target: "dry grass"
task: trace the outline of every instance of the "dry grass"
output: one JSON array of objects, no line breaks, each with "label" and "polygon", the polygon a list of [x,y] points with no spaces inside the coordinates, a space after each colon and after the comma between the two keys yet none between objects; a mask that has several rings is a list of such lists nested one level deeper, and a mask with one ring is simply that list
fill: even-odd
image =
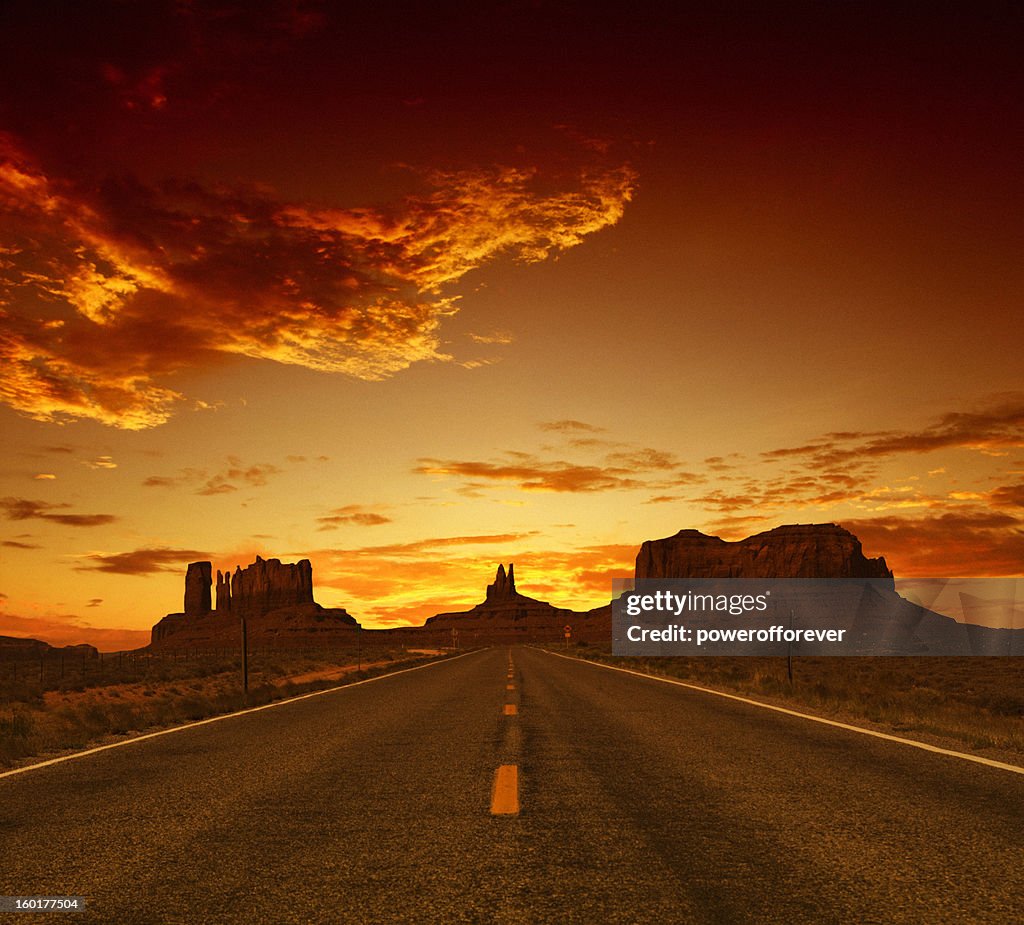
[{"label": "dry grass", "polygon": [[35,758],[78,749],[117,737],[129,736],[240,709],[393,671],[439,657],[405,652],[399,648],[364,648],[361,652],[353,648],[314,652],[267,651],[250,657],[248,697],[243,693],[238,658],[216,656],[114,664],[77,663],[73,671],[65,664],[64,677],[44,665],[43,680],[40,684],[38,662],[19,664],[16,680],[12,665],[0,663],[0,767],[11,767]]},{"label": "dry grass", "polygon": [[1024,756],[1024,689],[1021,658],[894,657],[794,658],[792,683],[788,679],[785,658],[754,657],[650,658],[611,656],[610,647],[578,646],[573,654],[648,673],[673,677],[710,688],[745,694],[766,702],[799,707],[829,718],[857,722],[887,731],[977,751],[993,751],[1009,755]]}]

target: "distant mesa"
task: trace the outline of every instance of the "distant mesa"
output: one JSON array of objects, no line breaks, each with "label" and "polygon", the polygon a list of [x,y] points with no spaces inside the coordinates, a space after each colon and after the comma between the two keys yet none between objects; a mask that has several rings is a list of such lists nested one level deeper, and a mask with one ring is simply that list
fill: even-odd
[{"label": "distant mesa", "polygon": [[153,627],[151,646],[155,648],[216,647],[237,645],[240,618],[246,618],[249,636],[254,645],[280,643],[289,644],[289,639],[306,641],[341,634],[348,635],[360,626],[343,608],[324,608],[313,600],[312,565],[308,559],[286,564],[275,558],[265,560],[257,555],[255,562],[243,569],[237,566],[234,573],[217,571],[216,590],[216,609],[212,608],[213,565],[209,561],[190,563],[185,571],[184,612],[168,614]]},{"label": "distant mesa", "polygon": [[733,543],[689,529],[663,539],[643,542],[636,558],[635,579],[856,579],[848,582],[837,582],[815,606],[828,609],[836,628],[846,629],[854,647],[860,645],[863,654],[918,655],[997,655],[1024,654],[1024,631],[965,624],[906,600],[895,591],[895,577],[883,558],[866,558],[856,535],[836,524],[784,525]]},{"label": "distant mesa", "polygon": [[95,659],[99,657],[99,651],[94,647],[87,644],[68,645],[61,647],[55,647],[43,641],[31,638],[0,636],[0,660],[4,661],[28,658],[49,658],[56,655],[72,656],[79,658]]},{"label": "distant mesa", "polygon": [[576,611],[558,607],[519,593],[515,586],[514,565],[510,563],[507,573],[503,564],[499,564],[494,581],[487,586],[484,601],[465,611],[442,613],[427,619],[423,630],[463,632],[462,642],[505,643],[562,640],[565,626],[570,626],[573,640],[608,641],[611,637],[610,607],[606,606],[587,611]]},{"label": "distant mesa", "polygon": [[890,579],[890,585],[894,574],[888,569],[884,558],[869,559],[864,556],[860,542],[854,534],[835,524],[783,525],[733,543],[689,528],[671,537],[643,542],[636,558],[635,579],[728,578],[843,578]]}]

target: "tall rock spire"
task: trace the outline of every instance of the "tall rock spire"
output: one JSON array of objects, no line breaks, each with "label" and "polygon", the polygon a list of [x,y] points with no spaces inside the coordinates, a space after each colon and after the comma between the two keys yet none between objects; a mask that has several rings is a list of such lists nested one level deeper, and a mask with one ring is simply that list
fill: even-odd
[{"label": "tall rock spire", "polygon": [[507,599],[517,596],[514,577],[514,564],[510,563],[507,575],[503,564],[499,564],[494,582],[487,586],[486,601],[494,601]]},{"label": "tall rock spire", "polygon": [[211,612],[211,603],[212,563],[208,561],[190,563],[187,568],[185,582],[184,605],[184,612],[186,616],[201,616]]}]

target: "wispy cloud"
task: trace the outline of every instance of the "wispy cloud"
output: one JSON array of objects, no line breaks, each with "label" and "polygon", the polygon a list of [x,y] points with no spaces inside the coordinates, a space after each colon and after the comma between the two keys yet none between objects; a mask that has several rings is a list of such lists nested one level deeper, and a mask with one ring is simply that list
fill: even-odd
[{"label": "wispy cloud", "polygon": [[588,492],[639,488],[645,485],[643,481],[632,477],[632,470],[622,467],[605,467],[575,464],[561,460],[547,462],[532,458],[523,461],[506,463],[471,460],[448,460],[423,457],[413,471],[421,474],[458,477],[470,480],[466,487],[476,488],[481,480],[488,482],[505,482],[525,491]]},{"label": "wispy cloud", "polygon": [[538,425],[540,429],[546,431],[569,432],[578,432],[603,433],[607,429],[573,419],[563,419],[554,421],[542,422]]},{"label": "wispy cloud", "polygon": [[119,465],[108,455],[103,455],[90,460],[84,460],[83,464],[93,469],[116,469]]},{"label": "wispy cloud", "polygon": [[330,514],[317,518],[318,529],[322,531],[335,529],[343,525],[368,526],[377,526],[392,522],[390,518],[375,511],[369,510],[360,505],[349,505],[333,510]]},{"label": "wispy cloud", "polygon": [[270,479],[283,471],[279,466],[267,463],[247,464],[237,457],[227,457],[226,468],[220,471],[211,473],[208,469],[186,468],[171,476],[154,475],[147,478],[142,483],[144,487],[168,488],[189,487],[196,495],[209,496],[234,492],[244,485],[251,487],[265,487]]},{"label": "wispy cloud", "polygon": [[0,498],[0,507],[7,519],[17,521],[32,519],[39,519],[59,523],[66,526],[87,527],[103,526],[114,522],[119,518],[108,514],[81,514],[53,513],[72,507],[66,503],[55,503],[11,497]]},{"label": "wispy cloud", "polygon": [[513,343],[514,339],[513,335],[509,332],[505,331],[496,331],[489,334],[483,334],[469,333],[467,336],[476,343],[487,345],[507,345]]},{"label": "wispy cloud", "polygon": [[[793,458],[826,467],[848,466],[887,457],[910,453],[922,453],[951,448],[969,449],[992,455],[1002,454],[1010,449],[1024,447],[1024,393],[1012,393],[1001,396],[975,412],[956,411],[947,413],[926,427],[916,430],[873,432],[840,432],[828,434],[802,445],[771,450],[761,454],[765,459],[774,460]],[[929,474],[937,474],[942,470],[936,469]]]}]

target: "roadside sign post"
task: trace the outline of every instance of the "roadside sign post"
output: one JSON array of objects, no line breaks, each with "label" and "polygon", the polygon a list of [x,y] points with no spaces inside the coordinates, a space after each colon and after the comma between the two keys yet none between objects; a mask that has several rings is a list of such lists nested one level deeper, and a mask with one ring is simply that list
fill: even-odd
[{"label": "roadside sign post", "polygon": [[564,646],[567,650],[569,643],[571,637],[572,629],[571,625],[566,625],[564,628]]}]

